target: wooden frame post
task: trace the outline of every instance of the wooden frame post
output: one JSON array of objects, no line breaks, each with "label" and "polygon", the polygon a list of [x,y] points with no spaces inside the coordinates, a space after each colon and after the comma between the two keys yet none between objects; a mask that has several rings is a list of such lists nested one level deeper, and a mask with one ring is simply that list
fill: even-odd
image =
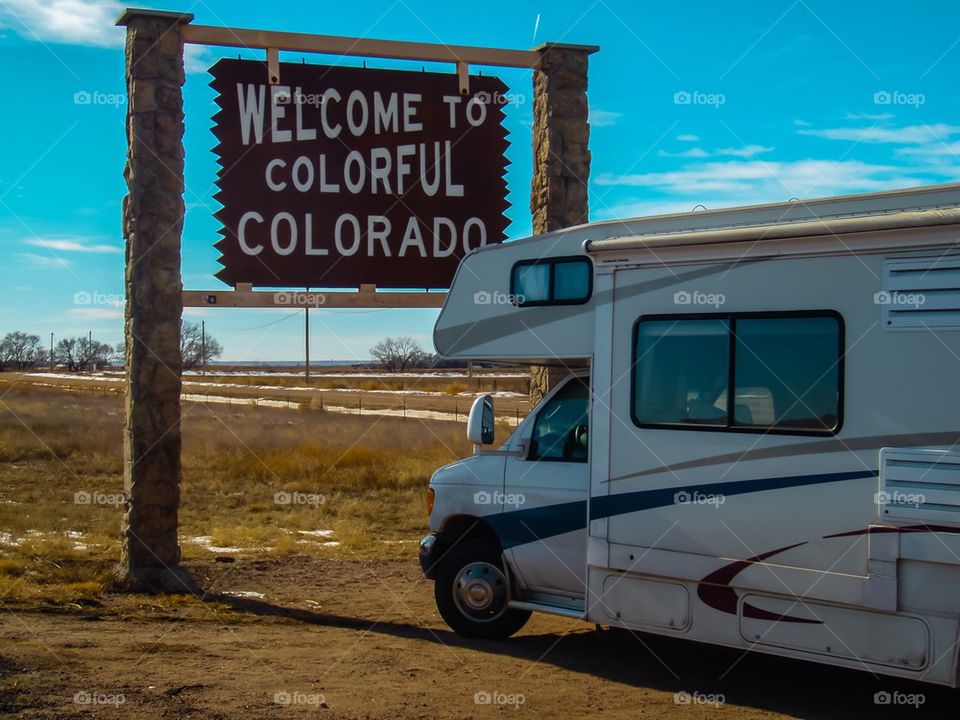
[{"label": "wooden frame post", "polygon": [[124,444],[124,483],[127,500],[123,526],[122,581],[132,588],[183,593],[195,589],[187,573],[179,566],[178,519],[181,466],[180,400],[181,386],[180,328],[182,311],[181,238],[184,214],[183,99],[184,68],[182,28],[193,15],[129,9],[116,22],[126,27],[127,133],[128,146],[125,173],[128,191],[123,203],[123,233],[126,245],[125,295],[126,393]]}]

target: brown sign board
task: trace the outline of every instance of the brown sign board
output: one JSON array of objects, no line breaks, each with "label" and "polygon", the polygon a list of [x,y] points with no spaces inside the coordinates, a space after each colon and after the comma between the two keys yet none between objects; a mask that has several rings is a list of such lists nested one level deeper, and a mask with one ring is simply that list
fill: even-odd
[{"label": "brown sign board", "polygon": [[219,170],[215,199],[224,206],[217,213],[223,237],[214,245],[221,253],[218,278],[232,287],[242,282],[264,287],[344,288],[370,284],[385,288],[448,288],[461,258],[473,248],[506,240],[506,131],[502,124],[507,86],[495,77],[470,77],[470,94],[461,97],[456,74],[280,63],[280,83],[270,86],[263,61],[222,59],[211,68],[219,109],[214,118]]}]

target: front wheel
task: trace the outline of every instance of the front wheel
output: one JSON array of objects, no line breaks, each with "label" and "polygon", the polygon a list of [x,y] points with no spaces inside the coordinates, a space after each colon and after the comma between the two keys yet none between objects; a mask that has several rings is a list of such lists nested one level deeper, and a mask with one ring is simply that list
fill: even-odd
[{"label": "front wheel", "polygon": [[500,554],[494,544],[478,540],[469,540],[456,545],[441,562],[435,581],[435,596],[438,609],[445,622],[458,634],[471,638],[507,638],[522,628],[532,614],[528,611],[509,608],[508,584]]}]

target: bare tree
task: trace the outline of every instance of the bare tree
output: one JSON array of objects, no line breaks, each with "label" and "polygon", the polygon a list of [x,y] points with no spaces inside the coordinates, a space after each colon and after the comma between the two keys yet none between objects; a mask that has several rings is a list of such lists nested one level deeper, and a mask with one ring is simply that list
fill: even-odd
[{"label": "bare tree", "polygon": [[55,358],[57,362],[65,366],[69,371],[76,372],[98,369],[109,363],[115,351],[111,345],[81,336],[73,338],[65,338],[60,340],[55,347]]},{"label": "bare tree", "polygon": [[204,365],[221,356],[223,351],[219,342],[208,333],[204,339],[200,324],[194,322],[184,321],[182,325],[180,342],[182,369],[187,370]]},{"label": "bare tree", "polygon": [[33,367],[44,359],[44,351],[39,336],[18,331],[7,333],[0,341],[0,370],[10,368],[22,371]]},{"label": "bare tree", "polygon": [[81,368],[79,347],[78,349],[79,338],[64,338],[57,342],[55,349],[55,359],[58,364],[63,364],[69,371],[79,371]]},{"label": "bare tree", "polygon": [[370,349],[370,354],[383,365],[386,370],[393,372],[399,372],[422,363],[426,355],[416,340],[409,336],[401,336],[394,338],[387,337]]}]

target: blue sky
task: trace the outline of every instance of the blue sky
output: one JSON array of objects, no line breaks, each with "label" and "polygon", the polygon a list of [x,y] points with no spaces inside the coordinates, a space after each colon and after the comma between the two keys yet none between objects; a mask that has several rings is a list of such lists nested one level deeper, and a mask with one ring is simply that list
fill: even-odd
[{"label": "blue sky", "polygon": [[[197,23],[525,49],[548,40],[601,46],[591,60],[589,99],[592,108],[590,214],[594,220],[742,204],[922,185],[960,180],[960,7],[948,2],[817,2],[671,3],[603,1],[486,2],[479,6],[409,0],[321,3],[272,1],[143,3],[144,7],[193,12]],[[20,328],[48,338],[87,333],[112,344],[122,339],[123,256],[120,229],[124,135],[123,31],[112,26],[123,5],[112,0],[0,0],[0,62],[7,72],[0,132],[5,140],[0,165],[0,334]],[[228,51],[190,48],[185,90],[187,213],[183,243],[183,284],[192,289],[221,287],[212,274],[217,271],[213,138],[210,129],[214,95],[205,68]],[[430,334],[436,310],[320,310],[311,313],[314,359],[367,359],[367,348],[386,335],[411,334],[431,350]],[[299,359],[303,354],[302,317],[287,310],[193,309],[185,317],[205,320],[231,360]],[[519,98],[508,110],[511,238],[530,232],[531,115],[529,71],[486,69],[500,76]],[[385,61],[369,61],[375,67],[412,67]],[[330,62],[330,58],[308,55],[309,62]]]}]

